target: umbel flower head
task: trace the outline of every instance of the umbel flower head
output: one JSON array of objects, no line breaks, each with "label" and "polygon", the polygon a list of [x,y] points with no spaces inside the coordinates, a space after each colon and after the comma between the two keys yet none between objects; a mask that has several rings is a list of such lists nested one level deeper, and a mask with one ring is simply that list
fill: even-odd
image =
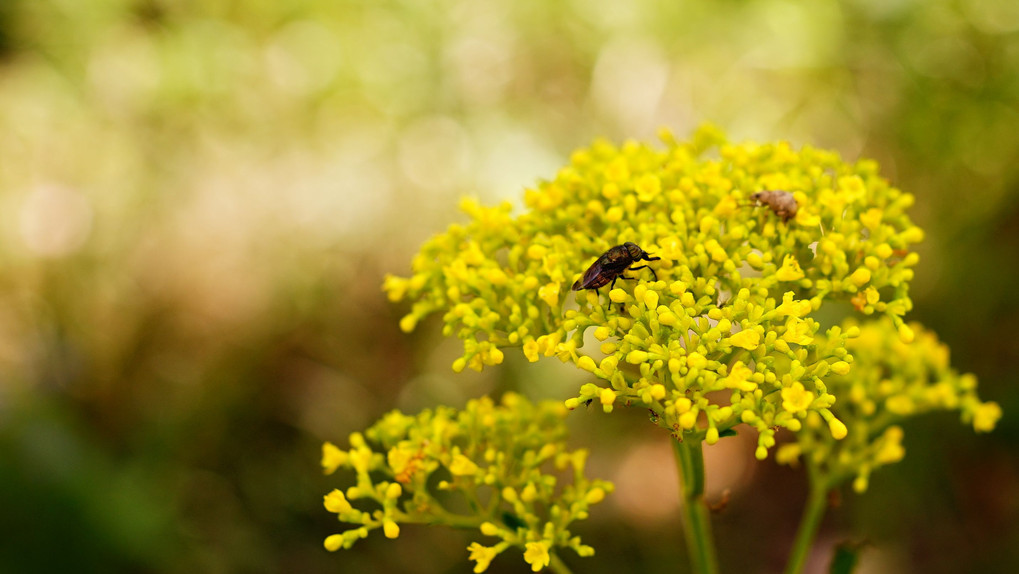
[{"label": "umbel flower head", "polygon": [[[641,406],[654,411],[653,420],[679,438],[713,443],[739,423],[749,424],[759,432],[758,458],[765,458],[779,428],[799,431],[807,420],[822,420],[833,438],[844,438],[848,427],[835,416],[828,380],[848,373],[854,360],[845,344],[859,329],[834,327],[823,333],[815,317],[825,304],[844,300],[861,313],[886,315],[904,342],[914,335],[901,318],[911,307],[908,289],[918,257],[910,248],[924,236],[905,214],[914,197],[889,185],[872,161],[845,162],[834,152],[811,148],[793,149],[787,144],[728,143],[716,129],[703,127],[684,143],[663,132],[664,147],[631,142],[618,147],[602,141],[574,153],[569,166],[525,194],[526,211],[515,216],[509,203],[488,209],[468,200],[462,206],[471,220],[431,239],[414,259],[410,278],[388,277],[384,286],[393,301],[408,300],[413,304],[400,326],[409,332],[429,314],[442,313],[445,333],[462,339],[465,353],[453,363],[454,370],[500,364],[506,347],[519,347],[530,361],[553,356],[591,373],[596,382],[583,385],[567,407],[596,400],[607,413],[619,404]],[[646,262],[650,269],[625,272],[611,289],[571,291],[571,285],[609,248],[631,241],[659,260]],[[795,203],[795,210],[756,206],[752,195],[763,190]]]},{"label": "umbel flower head", "polygon": [[[325,547],[331,551],[349,547],[379,528],[387,538],[397,538],[403,524],[438,524],[479,530],[493,544],[472,543],[468,549],[476,572],[483,572],[498,554],[511,547],[519,548],[535,572],[547,565],[556,549],[569,548],[584,557],[595,553],[568,529],[574,521],[587,519],[589,507],[601,501],[614,488],[610,482],[585,478],[586,451],[566,449],[564,419],[568,411],[560,402],[548,401],[536,404],[510,392],[497,405],[489,397],[470,401],[463,410],[441,407],[412,416],[392,411],[363,433],[352,433],[347,451],[327,442],[323,447],[322,466],[328,475],[341,468],[354,471],[356,484],[344,490],[336,489],[324,496],[324,507],[355,527],[326,538]],[[361,509],[367,503],[372,509]]]},{"label": "umbel flower head", "polygon": [[1002,413],[999,405],[993,402],[981,402],[976,393],[977,382],[973,374],[960,374],[949,366],[949,351],[932,332],[915,323],[910,326],[916,337],[909,345],[901,341],[887,319],[863,323],[859,336],[849,341],[848,346],[855,359],[851,374],[832,377],[828,382],[829,390],[840,398],[833,411],[848,425],[848,437],[842,441],[833,441],[817,417],[810,417],[795,441],[780,445],[776,458],[779,462],[792,463],[802,456],[828,480],[831,487],[852,478],[855,491],[862,492],[867,489],[870,473],[879,467],[898,462],[904,455],[902,421],[912,416],[935,410],[959,410],[963,421],[972,425],[977,432],[991,432]]}]

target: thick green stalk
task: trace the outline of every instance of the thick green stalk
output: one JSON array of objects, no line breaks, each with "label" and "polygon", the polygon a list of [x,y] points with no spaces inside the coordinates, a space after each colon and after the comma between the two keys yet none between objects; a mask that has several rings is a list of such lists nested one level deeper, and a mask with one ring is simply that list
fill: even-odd
[{"label": "thick green stalk", "polygon": [[812,547],[827,507],[828,499],[828,490],[827,481],[819,477],[816,472],[811,472],[810,494],[803,512],[785,574],[800,574]]},{"label": "thick green stalk", "polygon": [[717,559],[710,525],[710,511],[704,498],[704,464],[701,440],[688,440],[684,441],[674,440],[673,444],[681,481],[682,507],[686,545],[690,555],[692,570],[695,574],[717,574],[718,569]]},{"label": "thick green stalk", "polygon": [[557,554],[552,553],[550,559],[550,564],[549,566],[550,570],[556,574],[572,574],[568,566],[561,560]]}]

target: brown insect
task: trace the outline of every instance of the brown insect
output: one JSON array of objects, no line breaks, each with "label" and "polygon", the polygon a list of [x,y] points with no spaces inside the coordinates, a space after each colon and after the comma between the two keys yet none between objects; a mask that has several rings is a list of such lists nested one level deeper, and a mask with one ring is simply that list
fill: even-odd
[{"label": "brown insect", "polygon": [[782,218],[783,222],[787,222],[796,215],[798,209],[798,205],[792,193],[781,190],[766,190],[754,193],[750,197],[754,206],[767,206],[778,216]]},{"label": "brown insect", "polygon": [[636,279],[623,276],[626,271],[648,268],[657,280],[657,275],[647,264],[637,267],[630,267],[631,265],[640,261],[651,261],[660,260],[660,257],[651,257],[642,249],[631,241],[612,247],[604,253],[587,269],[582,278],[573,284],[572,290],[597,289],[611,282],[610,289],[614,287],[615,281],[620,278],[627,279]]}]

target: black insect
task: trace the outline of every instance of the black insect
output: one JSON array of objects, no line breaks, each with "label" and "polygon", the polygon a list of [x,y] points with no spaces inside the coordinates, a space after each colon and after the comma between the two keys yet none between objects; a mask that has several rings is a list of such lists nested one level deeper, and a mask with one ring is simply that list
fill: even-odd
[{"label": "black insect", "polygon": [[627,279],[633,279],[622,275],[627,271],[648,268],[657,279],[656,273],[646,265],[630,268],[631,265],[640,261],[651,261],[660,260],[660,257],[651,257],[643,249],[631,242],[627,242],[621,245],[614,246],[604,253],[587,269],[582,278],[573,284],[572,290],[597,289],[611,282],[610,289],[614,286],[615,281],[620,278]]},{"label": "black insect", "polygon": [[766,205],[778,216],[782,218],[783,222],[787,222],[796,215],[798,209],[798,205],[792,193],[781,190],[767,190],[753,193],[750,197],[756,207]]}]

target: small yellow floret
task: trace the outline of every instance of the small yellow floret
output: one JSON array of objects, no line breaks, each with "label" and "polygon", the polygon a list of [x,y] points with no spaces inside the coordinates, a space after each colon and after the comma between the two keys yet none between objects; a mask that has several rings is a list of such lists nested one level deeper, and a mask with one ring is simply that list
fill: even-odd
[{"label": "small yellow floret", "polygon": [[1002,415],[1002,409],[996,402],[986,402],[977,407],[974,414],[973,425],[975,431],[980,432],[991,432],[995,427],[997,422]]},{"label": "small yellow floret", "polygon": [[550,556],[548,550],[548,543],[544,542],[527,542],[524,557],[525,561],[530,564],[533,572],[538,572],[549,565],[550,561]]},{"label": "small yellow floret", "polygon": [[340,449],[330,442],[324,442],[322,449],[322,455],[321,464],[325,474],[332,474],[336,469],[345,464],[348,460],[348,456],[346,452]]},{"label": "small yellow floret", "polygon": [[323,504],[327,511],[339,514],[350,511],[352,507],[341,490],[335,489],[324,496],[324,500]]},{"label": "small yellow floret", "polygon": [[785,410],[792,413],[797,413],[806,411],[812,403],[815,397],[813,392],[806,390],[803,384],[797,381],[790,386],[782,389],[781,394],[783,401],[782,405]]},{"label": "small yellow floret", "polygon": [[750,329],[745,329],[734,334],[729,337],[729,341],[732,345],[749,350],[754,350],[760,345],[760,335],[756,330]]},{"label": "small yellow floret", "polygon": [[476,474],[478,470],[477,465],[467,457],[461,454],[455,454],[450,464],[450,473],[456,476],[471,476]]},{"label": "small yellow floret", "polygon": [[787,282],[792,281],[796,281],[804,277],[804,273],[795,257],[791,255],[786,255],[781,266],[776,272],[775,276],[777,280]]}]

